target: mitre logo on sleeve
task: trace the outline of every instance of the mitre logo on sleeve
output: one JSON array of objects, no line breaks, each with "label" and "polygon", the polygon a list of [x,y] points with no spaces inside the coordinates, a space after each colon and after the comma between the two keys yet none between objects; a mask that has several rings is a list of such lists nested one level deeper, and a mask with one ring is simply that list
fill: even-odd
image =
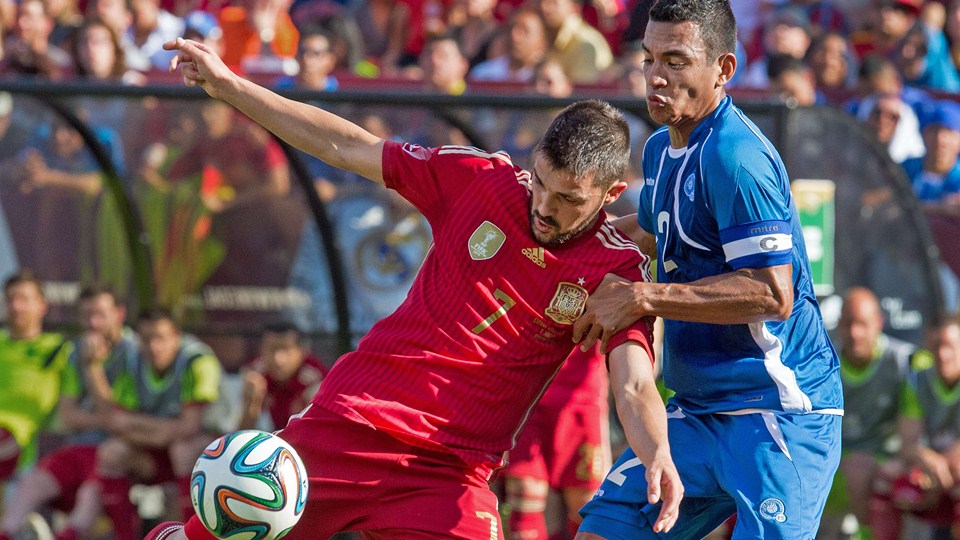
[{"label": "mitre logo on sleeve", "polygon": [[470,255],[473,260],[484,260],[492,258],[499,251],[506,239],[505,235],[500,228],[488,221],[484,221],[474,232],[470,237],[468,241],[468,247]]},{"label": "mitre logo on sleeve", "polygon": [[567,325],[571,325],[580,317],[584,310],[587,299],[589,295],[586,289],[575,284],[567,282],[559,282],[556,292],[545,312],[546,315],[559,324]]}]

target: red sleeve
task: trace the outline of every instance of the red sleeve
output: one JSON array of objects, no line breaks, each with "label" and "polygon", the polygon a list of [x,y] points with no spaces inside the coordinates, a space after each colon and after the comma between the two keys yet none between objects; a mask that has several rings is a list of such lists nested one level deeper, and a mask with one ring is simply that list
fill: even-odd
[{"label": "red sleeve", "polygon": [[447,146],[428,148],[413,144],[387,141],[383,147],[382,163],[385,186],[396,191],[413,205],[433,224],[442,219],[445,213],[473,183],[481,172],[499,166],[513,166],[504,154],[491,154],[471,147]]},{"label": "red sleeve", "polygon": [[653,318],[646,317],[639,320],[632,326],[618,333],[612,337],[608,343],[607,350],[608,352],[629,341],[635,341],[644,348],[652,364],[656,361],[653,346]]}]

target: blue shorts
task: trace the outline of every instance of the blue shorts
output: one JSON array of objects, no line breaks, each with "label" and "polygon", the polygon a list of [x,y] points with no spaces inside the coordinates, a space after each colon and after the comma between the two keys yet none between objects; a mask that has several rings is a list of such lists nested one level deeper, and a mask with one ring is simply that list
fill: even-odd
[{"label": "blue shorts", "polygon": [[823,414],[785,415],[767,412],[738,415],[688,415],[672,406],[668,411],[668,434],[672,455],[685,489],[678,521],[669,533],[658,535],[651,530],[662,506],[646,504],[645,468],[630,448],[619,458],[595,495],[579,512],[584,518],[580,531],[593,533],[610,540],[622,540],[647,538],[700,539],[736,513],[738,517],[733,535],[734,539],[811,539],[815,537],[825,502],[840,460],[840,416]]}]

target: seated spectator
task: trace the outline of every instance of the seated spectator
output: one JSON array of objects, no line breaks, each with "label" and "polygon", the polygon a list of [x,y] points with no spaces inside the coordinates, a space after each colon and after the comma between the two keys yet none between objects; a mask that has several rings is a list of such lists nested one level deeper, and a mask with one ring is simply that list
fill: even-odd
[{"label": "seated spectator", "polygon": [[763,56],[754,60],[746,67],[745,74],[736,84],[741,87],[756,88],[766,88],[769,84],[769,79],[767,75],[767,63],[771,57],[788,56],[802,60],[805,56],[811,43],[811,38],[809,32],[809,25],[805,15],[801,10],[790,7],[778,9],[765,27],[763,37]]},{"label": "seated spectator", "polygon": [[514,12],[507,27],[505,54],[478,64],[469,73],[470,80],[527,83],[532,79],[535,66],[542,60],[547,50],[548,46],[543,20],[537,12],[523,7]]},{"label": "seated spectator", "polygon": [[869,16],[870,21],[864,30],[852,34],[851,42],[858,58],[863,59],[872,54],[883,56],[889,56],[897,45],[918,21],[924,0],[882,0],[871,4]]},{"label": "seated spectator", "polygon": [[947,92],[957,92],[960,88],[960,76],[952,62],[943,33],[939,30],[928,27],[922,24],[917,24],[895,46],[892,57],[905,83],[926,89]]},{"label": "seated spectator", "polygon": [[338,80],[331,74],[335,67],[336,57],[332,50],[332,40],[330,35],[324,30],[317,28],[304,30],[301,34],[297,54],[299,69],[296,76],[282,76],[275,84],[275,88],[280,89],[296,88],[323,91],[335,91],[338,87]]},{"label": "seated spectator", "polygon": [[37,456],[37,434],[47,424],[56,406],[69,356],[73,345],[57,333],[43,332],[43,321],[48,308],[41,281],[31,271],[23,270],[6,279],[4,285],[5,327],[0,330],[0,380],[4,381],[4,389],[0,394],[0,482],[10,479],[17,470],[32,464]]},{"label": "seated spectator", "polygon": [[47,0],[45,2],[47,13],[54,22],[54,27],[50,35],[49,40],[51,44],[62,49],[67,49],[68,40],[72,37],[73,33],[82,23],[84,18],[80,11],[76,0]]},{"label": "seated spectator", "polygon": [[767,58],[767,75],[769,79],[769,92],[790,107],[820,105],[826,105],[826,97],[818,91],[814,74],[810,68],[801,60],[788,55]]},{"label": "seated spectator", "polygon": [[118,407],[111,409],[106,422],[109,438],[98,446],[96,453],[96,471],[90,482],[95,482],[102,489],[104,510],[113,522],[115,540],[129,540],[140,537],[139,516],[128,496],[132,482],[155,484],[175,481],[179,491],[179,508],[185,518],[193,514],[190,499],[190,477],[193,466],[203,449],[216,436],[203,431],[201,423],[205,407],[217,400],[221,369],[220,363],[209,347],[190,335],[182,334],[168,311],[151,307],[138,317],[137,332],[141,343],[137,361],[121,373],[114,385],[114,393]]},{"label": "seated spectator", "polygon": [[263,333],[260,346],[260,356],[254,360],[244,374],[243,399],[243,409],[238,429],[258,429],[266,431],[274,431],[283,428],[290,416],[301,412],[311,401],[327,371],[321,361],[310,353],[304,342],[304,337],[295,325],[283,323],[268,326]]},{"label": "seated spectator", "polygon": [[832,1],[828,0],[799,0],[791,3],[799,5],[803,9],[810,24],[811,35],[822,36],[829,33],[840,35],[846,35],[851,28],[847,19],[847,15],[843,8],[843,0]]},{"label": "seated spectator", "polygon": [[54,27],[54,21],[47,13],[43,0],[22,0],[17,4],[16,21],[12,33],[5,39],[3,60],[0,66],[0,73],[36,76],[48,79],[61,79],[69,65],[69,55],[62,49],[51,44],[49,40]]},{"label": "seated spectator", "polygon": [[944,15],[944,32],[950,47],[950,56],[955,66],[960,66],[960,1],[954,0],[949,0],[946,4],[946,9]]},{"label": "seated spectator", "polygon": [[620,86],[625,89],[631,96],[641,99],[646,99],[647,89],[646,81],[643,71],[643,64],[646,54],[642,47],[642,43],[638,41],[626,44],[622,47],[624,51],[618,59],[620,70]]},{"label": "seated spectator", "polygon": [[581,13],[581,4],[576,0],[538,0],[537,4],[544,21],[550,46],[547,56],[559,62],[567,76],[575,84],[587,84],[597,82],[603,72],[613,64],[613,53],[602,34],[583,20]]},{"label": "seated spectator", "polygon": [[455,0],[448,16],[448,25],[446,32],[452,35],[460,44],[470,68],[474,67],[490,58],[495,39],[499,36],[500,25],[494,14],[494,10],[497,0]]},{"label": "seated spectator", "polygon": [[133,21],[122,36],[127,66],[138,71],[146,72],[152,69],[166,71],[169,66],[169,62],[176,53],[162,49],[162,44],[183,35],[185,21],[160,8],[160,0],[128,0]]},{"label": "seated spectator", "polygon": [[86,11],[86,18],[95,18],[106,22],[123,41],[132,23],[132,14],[127,4],[126,0],[88,0]]},{"label": "seated spectator", "polygon": [[467,84],[465,79],[469,66],[458,42],[450,35],[440,35],[428,39],[425,44],[420,59],[424,82],[429,90],[442,94],[451,95],[461,95],[467,90]]},{"label": "seated spectator", "polygon": [[95,470],[97,445],[106,438],[107,407],[112,405],[112,387],[122,371],[136,359],[138,344],[134,332],[124,325],[125,310],[109,287],[94,284],[83,289],[79,296],[79,314],[83,334],[74,340],[57,410],[60,426],[67,431],[66,446],[46,456],[22,479],[0,522],[0,540],[10,540],[26,525],[28,516],[49,504],[55,508],[69,513],[64,526],[57,534],[56,540],[74,540],[90,531],[101,511],[101,493],[93,484],[82,484]]},{"label": "seated spectator", "polygon": [[898,412],[905,393],[914,376],[910,361],[917,347],[883,334],[884,318],[880,304],[875,294],[867,288],[855,287],[846,291],[838,327],[838,336],[845,409],[843,421],[843,452],[836,482],[843,484],[852,513],[863,528],[869,524],[869,504],[872,494],[872,483],[878,472],[879,464],[891,458],[899,448],[899,440],[896,436]]},{"label": "seated spectator", "polygon": [[191,11],[184,18],[184,31],[183,38],[190,39],[203,43],[211,48],[219,54],[223,51],[223,32],[216,17],[209,13],[204,11]]},{"label": "seated spectator", "polygon": [[[141,84],[146,82],[145,78],[137,72],[127,70],[124,50],[119,38],[108,24],[98,18],[89,18],[77,30],[71,42],[71,51],[75,76],[84,80],[108,83]],[[97,120],[104,120],[99,115]]]},{"label": "seated spectator", "polygon": [[243,0],[237,4],[224,7],[220,12],[219,18],[223,36],[223,60],[225,64],[236,71],[248,73],[268,73],[277,74],[284,73],[288,66],[295,66],[295,58],[300,34],[289,16],[290,0]]},{"label": "seated spectator", "polygon": [[948,526],[960,523],[960,497],[956,488],[960,480],[960,431],[956,419],[960,413],[960,402],[957,398],[957,385],[960,381],[960,320],[950,318],[936,323],[930,330],[930,354],[933,366],[917,372],[915,384],[908,387],[899,419],[899,433],[902,440],[902,447],[897,458],[882,464],[879,475],[875,481],[875,494],[870,504],[872,536],[876,540],[895,540],[899,538],[903,520],[903,512],[908,512],[921,519],[937,526]]},{"label": "seated spectator", "polygon": [[919,127],[919,121],[913,109],[896,94],[881,94],[866,98],[858,105],[856,116],[861,121],[876,135],[878,141],[886,147],[892,160],[902,164],[905,160],[925,155],[925,149]]},{"label": "seated spectator", "polygon": [[840,104],[839,99],[846,98],[845,93],[854,86],[857,70],[855,65],[856,61],[850,49],[849,43],[844,35],[831,32],[821,36],[813,42],[807,53],[806,60],[814,75],[817,88],[828,96],[837,96],[837,100],[833,104]]}]

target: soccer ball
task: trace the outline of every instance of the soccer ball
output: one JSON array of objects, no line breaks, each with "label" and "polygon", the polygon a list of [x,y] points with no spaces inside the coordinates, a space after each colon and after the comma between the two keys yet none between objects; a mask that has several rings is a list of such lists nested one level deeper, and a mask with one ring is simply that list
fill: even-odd
[{"label": "soccer ball", "polygon": [[279,436],[255,430],[245,430],[232,433],[219,438],[206,447],[193,469],[191,480],[191,497],[194,509],[204,526],[215,536],[222,539],[241,540],[276,540],[286,535],[301,517],[307,499],[308,481],[305,468],[295,450]]}]

